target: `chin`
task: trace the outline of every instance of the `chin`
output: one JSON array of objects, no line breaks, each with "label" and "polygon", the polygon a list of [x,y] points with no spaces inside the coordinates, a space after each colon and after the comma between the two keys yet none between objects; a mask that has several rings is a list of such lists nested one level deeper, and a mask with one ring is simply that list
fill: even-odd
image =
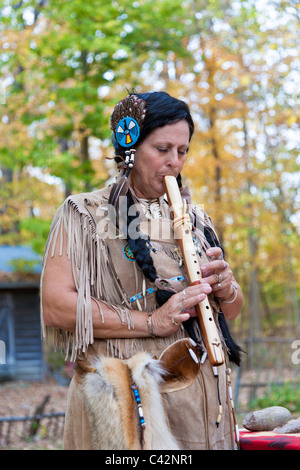
[{"label": "chin", "polygon": [[155,198],[163,196],[165,193],[165,187],[163,181],[164,180],[160,180],[158,184],[155,185],[155,187],[153,187],[153,193],[157,193],[156,194]]},{"label": "chin", "polygon": [[165,193],[165,187],[162,179],[156,180],[158,179],[154,179],[152,183],[151,187],[147,187],[147,191],[145,190],[141,192],[140,197],[148,199],[155,199],[160,197],[164,195]]}]

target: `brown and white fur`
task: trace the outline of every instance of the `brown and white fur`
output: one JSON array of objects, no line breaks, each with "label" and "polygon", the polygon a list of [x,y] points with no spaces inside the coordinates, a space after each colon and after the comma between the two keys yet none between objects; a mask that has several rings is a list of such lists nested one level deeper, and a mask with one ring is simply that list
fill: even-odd
[{"label": "brown and white fur", "polygon": [[[190,385],[199,372],[200,362],[197,358],[200,349],[188,337],[174,343],[163,352],[158,360],[153,358],[146,352],[141,352],[126,360],[116,358],[102,357],[95,355],[82,356],[77,359],[77,375],[83,387],[90,427],[92,431],[93,448],[107,450],[137,450],[141,449],[150,450],[178,450],[179,448],[169,429],[168,422],[163,403],[163,392],[182,389]],[[145,420],[145,427],[141,429],[137,405],[131,387],[133,383],[137,386],[141,400],[142,407]]]},{"label": "brown and white fur", "polygon": [[[174,450],[179,449],[169,429],[164,409],[161,388],[164,372],[159,362],[147,353],[142,352],[125,361],[116,358],[94,357],[88,365],[83,358],[77,361],[85,398],[89,422],[92,432],[93,448],[99,450],[126,450],[153,449]],[[133,382],[137,385],[141,400],[146,425],[141,435],[141,430],[136,402],[131,387]]]}]

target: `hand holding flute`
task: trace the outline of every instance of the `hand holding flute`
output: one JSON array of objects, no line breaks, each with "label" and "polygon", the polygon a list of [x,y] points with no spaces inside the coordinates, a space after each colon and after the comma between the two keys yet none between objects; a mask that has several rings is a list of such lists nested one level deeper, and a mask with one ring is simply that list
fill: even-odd
[{"label": "hand holding flute", "polygon": [[[176,179],[171,176],[165,176],[164,181],[173,219],[173,227],[177,237],[184,260],[187,273],[189,280],[191,286],[195,286],[201,283],[202,276],[200,267],[191,233],[188,214],[184,214],[184,207]],[[218,330],[214,320],[212,309],[206,296],[203,300],[196,304],[195,307],[198,317],[205,345],[207,349],[208,356],[210,361],[213,366],[218,366],[224,363],[224,356]]]}]

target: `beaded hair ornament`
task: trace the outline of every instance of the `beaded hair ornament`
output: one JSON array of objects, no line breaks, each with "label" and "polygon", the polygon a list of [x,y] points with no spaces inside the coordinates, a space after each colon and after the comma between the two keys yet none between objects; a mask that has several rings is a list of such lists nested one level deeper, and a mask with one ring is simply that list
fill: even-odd
[{"label": "beaded hair ornament", "polygon": [[135,150],[134,146],[138,141],[144,120],[146,116],[146,102],[134,94],[130,94],[118,103],[115,107],[111,116],[110,125],[113,132],[115,141],[117,142],[119,146],[125,149],[125,164],[123,172],[119,181],[112,186],[108,203],[116,207],[120,196],[127,194],[128,188],[128,176],[134,164],[134,160]]},{"label": "beaded hair ornament", "polygon": [[113,131],[115,139],[119,146],[126,148],[125,152],[126,156],[125,161],[125,169],[123,173],[124,175],[127,170],[128,175],[134,163],[134,154],[135,150],[133,147],[139,139],[141,128],[146,115],[146,105],[145,101],[133,94],[130,94],[116,105],[112,114],[110,124]]}]

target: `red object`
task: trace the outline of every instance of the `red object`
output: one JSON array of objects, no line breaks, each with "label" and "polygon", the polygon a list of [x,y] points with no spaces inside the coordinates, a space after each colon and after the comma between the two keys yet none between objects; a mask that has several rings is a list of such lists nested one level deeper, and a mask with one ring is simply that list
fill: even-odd
[{"label": "red object", "polygon": [[300,433],[294,434],[279,434],[272,432],[252,432],[245,430],[240,430],[240,444],[241,450],[300,450]]}]

